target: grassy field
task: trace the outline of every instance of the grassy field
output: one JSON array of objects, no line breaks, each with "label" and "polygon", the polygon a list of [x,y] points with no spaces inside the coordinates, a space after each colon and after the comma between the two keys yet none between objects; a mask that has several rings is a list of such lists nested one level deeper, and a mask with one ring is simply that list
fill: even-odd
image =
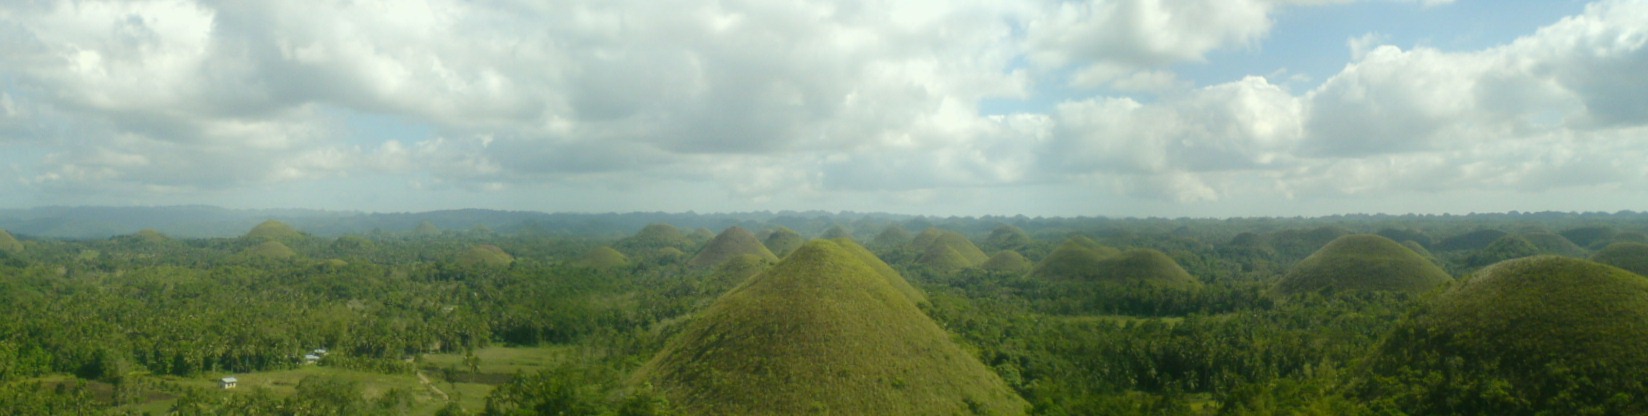
[{"label": "grassy field", "polygon": [[[475,352],[477,371],[471,371],[464,354],[430,354],[422,356],[417,364],[419,374],[383,374],[312,365],[290,370],[234,374],[216,373],[190,377],[160,376],[141,376],[149,381],[230,394],[248,394],[262,388],[279,397],[285,397],[295,393],[297,385],[306,377],[315,376],[346,380],[357,383],[365,399],[376,399],[392,389],[400,389],[411,393],[414,403],[411,414],[422,415],[432,414],[452,400],[471,411],[484,409],[486,396],[498,385],[509,381],[518,373],[531,373],[576,355],[575,347],[488,347]],[[165,414],[170,410],[177,395],[147,388],[142,395],[143,402],[121,407],[138,413]],[[238,388],[222,391],[218,385],[220,378],[230,376],[238,378]],[[99,382],[87,382],[94,394],[112,392],[112,386]],[[73,383],[74,379],[68,376],[52,376],[35,380],[46,383]]]}]

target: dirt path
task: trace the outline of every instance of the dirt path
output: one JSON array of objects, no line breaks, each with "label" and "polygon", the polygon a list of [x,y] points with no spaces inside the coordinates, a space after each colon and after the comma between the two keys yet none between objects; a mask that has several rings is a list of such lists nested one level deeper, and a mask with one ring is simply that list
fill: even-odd
[{"label": "dirt path", "polygon": [[421,383],[436,395],[447,401],[451,401],[450,397],[443,391],[437,387],[420,371],[416,371],[416,375]]}]

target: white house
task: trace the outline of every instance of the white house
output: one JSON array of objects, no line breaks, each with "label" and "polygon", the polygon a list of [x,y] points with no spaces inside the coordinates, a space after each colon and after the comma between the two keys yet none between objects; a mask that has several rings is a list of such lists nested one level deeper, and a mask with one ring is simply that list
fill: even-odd
[{"label": "white house", "polygon": [[304,357],[305,364],[315,364],[322,358],[318,355],[314,354],[306,354]]},{"label": "white house", "polygon": [[231,389],[236,387],[238,381],[236,377],[225,377],[220,380],[220,387],[224,389]]}]

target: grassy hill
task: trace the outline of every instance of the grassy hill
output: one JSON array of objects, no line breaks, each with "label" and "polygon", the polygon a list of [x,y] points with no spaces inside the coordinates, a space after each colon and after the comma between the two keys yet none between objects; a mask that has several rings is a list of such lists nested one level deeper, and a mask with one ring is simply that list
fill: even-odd
[{"label": "grassy hill", "polygon": [[726,414],[1023,414],[1028,406],[996,374],[949,340],[951,336],[926,316],[881,274],[843,240],[815,240],[804,245],[783,261],[722,296],[704,310],[631,378],[635,384],[649,383],[687,414],[721,415]]},{"label": "grassy hill", "polygon": [[497,246],[489,244],[478,244],[470,247],[461,254],[459,256],[457,260],[459,264],[470,266],[505,267],[509,266],[515,260],[512,256]]},{"label": "grassy hill", "polygon": [[1274,290],[1282,296],[1330,289],[1337,292],[1350,291],[1385,291],[1421,293],[1451,281],[1449,274],[1423,256],[1385,237],[1369,234],[1347,235],[1335,240],[1293,267],[1278,283]]},{"label": "grassy hill", "polygon": [[764,240],[763,244],[776,256],[781,258],[786,256],[802,245],[806,240],[798,233],[788,228],[780,227],[775,230]]},{"label": "grassy hill", "polygon": [[1648,400],[1642,375],[1648,372],[1648,295],[1648,280],[1620,269],[1584,260],[1555,256],[1540,256],[1507,261],[1485,268],[1409,315],[1381,343],[1353,388],[1365,401],[1413,414],[1648,414]]},{"label": "grassy hill", "polygon": [[911,242],[912,237],[907,230],[898,225],[894,224],[887,227],[873,238],[870,243],[869,247],[878,250],[883,250],[903,247]]},{"label": "grassy hill", "polygon": [[1613,266],[1644,276],[1648,276],[1648,244],[1629,242],[1622,242],[1609,245],[1592,256],[1591,260],[1596,262]]},{"label": "grassy hill", "polygon": [[0,229],[0,252],[11,254],[15,254],[24,250],[23,244],[7,231],[3,229]]},{"label": "grassy hill", "polygon": [[1095,278],[1098,269],[1105,258],[1119,254],[1115,249],[1103,246],[1089,239],[1077,236],[1069,239],[1051,252],[1036,265],[1032,273],[1033,276],[1058,280],[1086,280]]},{"label": "grassy hill", "polygon": [[1466,264],[1471,267],[1481,267],[1507,260],[1537,255],[1541,253],[1540,249],[1531,242],[1519,235],[1507,234],[1494,241],[1466,258]]},{"label": "grassy hill", "polygon": [[1566,229],[1558,233],[1575,244],[1586,247],[1594,247],[1598,245],[1604,245],[1615,237],[1617,231],[1613,228],[1602,226],[1585,226]]},{"label": "grassy hill", "polygon": [[282,222],[274,220],[266,220],[253,228],[246,233],[242,238],[251,241],[276,241],[287,242],[297,240],[304,238],[303,234],[290,226]]},{"label": "grassy hill", "polygon": [[994,273],[1017,276],[1029,273],[1033,268],[1034,264],[1018,252],[1009,250],[1004,250],[992,256],[985,262],[979,266],[982,269]]},{"label": "grassy hill", "polygon": [[259,259],[286,259],[296,257],[297,253],[284,244],[278,241],[265,241],[244,250],[240,253],[243,257]]},{"label": "grassy hill", "polygon": [[754,234],[741,227],[734,226],[727,229],[712,239],[687,263],[689,267],[703,269],[715,267],[734,257],[747,254],[775,262],[779,259],[756,238]]},{"label": "grassy hill", "polygon": [[1002,224],[993,229],[989,235],[985,240],[984,246],[992,250],[1022,250],[1034,242],[1025,231],[1018,227],[1007,224]]},{"label": "grassy hill", "polygon": [[1140,284],[1162,288],[1179,289],[1191,289],[1200,287],[1202,283],[1187,272],[1170,257],[1159,251],[1152,249],[1130,249],[1115,255],[1101,259],[1091,278],[1105,284],[1131,285]]},{"label": "grassy hill", "polygon": [[884,280],[914,304],[921,305],[928,301],[926,295],[907,281],[894,269],[879,258],[875,254],[863,247],[849,240],[835,241],[840,248],[856,256],[859,261],[867,265],[877,272]]},{"label": "grassy hill", "polygon": [[946,271],[951,271],[978,266],[989,259],[987,255],[963,235],[949,231],[942,231],[937,234],[926,247],[920,249],[921,256],[917,258],[917,262],[935,270]]},{"label": "grassy hill", "polygon": [[820,235],[820,239],[828,239],[832,240],[837,239],[853,239],[853,235],[851,231],[840,225],[833,225]]},{"label": "grassy hill", "polygon": [[909,243],[906,245],[906,249],[911,252],[918,253],[922,253],[940,236],[944,233],[944,230],[934,227],[929,227],[910,239]]},{"label": "grassy hill", "polygon": [[658,223],[645,226],[635,234],[615,242],[612,247],[632,257],[644,257],[651,258],[664,253],[664,249],[673,249],[677,251],[683,251],[691,245],[691,240],[676,227],[669,224]]},{"label": "grassy hill", "polygon": [[622,253],[608,246],[600,246],[586,252],[576,263],[578,266],[597,269],[612,269],[625,267],[629,265],[629,258]]},{"label": "grassy hill", "polygon": [[1488,229],[1481,229],[1445,238],[1432,247],[1438,251],[1457,251],[1480,250],[1509,234],[1503,231]]},{"label": "grassy hill", "polygon": [[1576,257],[1581,257],[1585,255],[1585,250],[1561,235],[1545,232],[1522,233],[1519,236],[1528,241],[1536,247],[1540,253]]}]

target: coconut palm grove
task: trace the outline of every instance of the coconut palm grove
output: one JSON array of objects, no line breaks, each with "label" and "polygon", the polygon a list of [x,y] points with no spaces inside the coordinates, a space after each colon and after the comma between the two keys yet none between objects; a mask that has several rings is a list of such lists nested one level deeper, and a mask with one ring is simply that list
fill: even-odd
[{"label": "coconut palm grove", "polygon": [[602,415],[1136,415],[1648,414],[1648,275],[1648,213],[1530,213],[1272,218],[940,217],[848,212],[560,214],[478,210],[383,214],[176,208],[5,211],[0,250],[0,414]]}]

